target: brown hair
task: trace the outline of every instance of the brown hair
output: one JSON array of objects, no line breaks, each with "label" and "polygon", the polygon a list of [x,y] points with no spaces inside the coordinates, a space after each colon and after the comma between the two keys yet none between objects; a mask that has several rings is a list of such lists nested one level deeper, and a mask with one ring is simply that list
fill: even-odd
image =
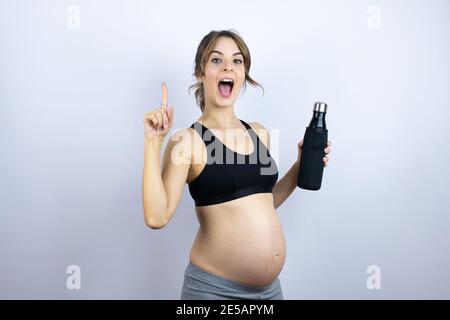
[{"label": "brown hair", "polygon": [[[216,42],[219,37],[227,37],[233,39],[242,54],[244,58],[245,75],[244,90],[245,92],[247,82],[254,86],[258,86],[261,87],[264,94],[264,88],[257,82],[250,77],[249,72],[251,64],[251,59],[249,49],[242,38],[237,31],[231,30],[223,30],[221,31],[211,31],[203,38],[199,44],[195,58],[195,67],[193,76],[198,77],[203,76],[208,57],[213,49]],[[203,82],[198,82],[189,87],[189,91],[193,88],[195,88],[195,96],[197,104],[199,105],[202,112],[204,111],[205,103]]]}]

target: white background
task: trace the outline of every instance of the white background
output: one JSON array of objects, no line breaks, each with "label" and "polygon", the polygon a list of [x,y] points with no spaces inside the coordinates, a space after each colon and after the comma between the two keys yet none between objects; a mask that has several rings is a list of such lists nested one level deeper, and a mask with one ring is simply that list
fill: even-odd
[{"label": "white background", "polygon": [[[320,191],[296,190],[277,211],[287,238],[287,260],[280,277],[286,299],[333,299],[450,298],[449,191],[449,82],[449,1],[216,1],[0,1],[0,299],[27,298],[95,299],[99,298],[178,299],[191,246],[198,227],[193,202],[186,188],[177,212],[166,228],[154,231],[144,225],[141,195],[143,163],[143,114],[160,105],[160,81],[166,81],[175,118],[173,130],[190,126],[201,114],[192,94],[186,90],[195,81],[192,75],[197,44],[211,30],[234,29],[240,33],[250,49],[252,60],[250,75],[264,86],[265,92],[250,86],[235,104],[236,115],[248,122],[258,122],[280,134],[271,143],[279,149],[280,180],[297,157],[297,146],[311,117],[314,101],[328,102],[327,122],[332,149]],[[66,267],[77,264],[81,269],[81,290],[70,290],[66,286]],[[370,264],[381,269],[381,290],[369,290],[366,283]],[[80,8],[80,25],[66,10],[71,4]]]}]

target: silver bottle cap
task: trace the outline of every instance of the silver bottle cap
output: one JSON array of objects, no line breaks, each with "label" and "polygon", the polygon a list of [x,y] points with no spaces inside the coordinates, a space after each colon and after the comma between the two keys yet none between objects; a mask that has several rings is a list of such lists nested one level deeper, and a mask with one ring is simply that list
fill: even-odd
[{"label": "silver bottle cap", "polygon": [[327,112],[327,104],[323,102],[317,102],[314,104],[314,108],[313,111],[317,111],[325,113]]}]

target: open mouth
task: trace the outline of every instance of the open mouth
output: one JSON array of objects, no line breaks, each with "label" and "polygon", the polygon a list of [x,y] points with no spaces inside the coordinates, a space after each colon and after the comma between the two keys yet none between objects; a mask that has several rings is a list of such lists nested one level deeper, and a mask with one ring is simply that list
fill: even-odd
[{"label": "open mouth", "polygon": [[227,98],[231,96],[234,83],[233,79],[225,78],[221,80],[220,79],[218,86],[219,93],[221,97]]}]

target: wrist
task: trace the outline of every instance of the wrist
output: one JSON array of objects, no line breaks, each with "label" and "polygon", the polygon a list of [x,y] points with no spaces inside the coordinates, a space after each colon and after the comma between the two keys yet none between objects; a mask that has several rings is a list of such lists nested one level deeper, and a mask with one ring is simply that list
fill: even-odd
[{"label": "wrist", "polygon": [[164,137],[156,137],[148,138],[150,137],[145,137],[145,145],[148,146],[161,146],[162,142]]}]

